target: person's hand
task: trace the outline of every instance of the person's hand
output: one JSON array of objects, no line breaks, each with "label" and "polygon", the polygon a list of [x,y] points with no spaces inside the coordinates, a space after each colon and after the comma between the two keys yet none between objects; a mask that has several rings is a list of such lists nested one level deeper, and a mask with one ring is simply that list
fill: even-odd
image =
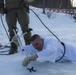
[{"label": "person's hand", "polygon": [[28,64],[29,63],[31,62],[29,61],[36,61],[37,57],[36,53],[35,55],[29,56],[24,59],[22,65],[26,67]]},{"label": "person's hand", "polygon": [[5,9],[4,8],[0,8],[0,12],[3,16],[5,13]]}]

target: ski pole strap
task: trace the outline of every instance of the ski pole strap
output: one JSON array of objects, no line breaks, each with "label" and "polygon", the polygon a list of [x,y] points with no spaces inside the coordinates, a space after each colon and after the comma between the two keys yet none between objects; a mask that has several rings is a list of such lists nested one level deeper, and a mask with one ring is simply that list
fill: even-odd
[{"label": "ski pole strap", "polygon": [[64,49],[64,52],[63,55],[58,59],[54,61],[57,62],[61,60],[64,56],[66,51],[65,44],[63,42],[59,42],[63,45]]}]

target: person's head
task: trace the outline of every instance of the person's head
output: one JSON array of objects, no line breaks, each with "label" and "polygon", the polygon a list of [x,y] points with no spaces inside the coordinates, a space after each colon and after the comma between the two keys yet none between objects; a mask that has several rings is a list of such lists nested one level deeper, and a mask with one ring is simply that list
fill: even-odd
[{"label": "person's head", "polygon": [[44,41],[43,38],[42,38],[37,34],[33,35],[31,38],[31,42],[35,49],[38,49],[36,50],[41,51],[43,48]]}]

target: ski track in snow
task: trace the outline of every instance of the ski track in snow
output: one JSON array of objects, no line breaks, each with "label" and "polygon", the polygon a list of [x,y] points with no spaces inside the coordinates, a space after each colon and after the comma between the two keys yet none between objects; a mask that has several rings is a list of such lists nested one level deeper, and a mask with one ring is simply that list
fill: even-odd
[{"label": "ski track in snow", "polygon": [[[52,63],[46,62],[42,63],[34,62],[33,64],[35,68],[38,71],[36,72],[31,72],[30,74],[29,70],[28,72],[26,68],[22,66],[22,62],[25,56],[25,55],[22,54],[22,52],[19,52],[19,53],[11,55],[0,55],[0,74],[3,75],[76,75],[76,63],[74,62],[57,63]],[[42,9],[31,7],[37,14],[47,26],[55,35],[59,37],[60,40],[66,43],[76,46],[76,22],[74,22],[74,19],[69,15],[68,15],[61,13],[52,13],[52,15],[50,19],[47,16],[47,15],[42,14]],[[34,14],[34,13],[30,11],[30,22],[29,26],[32,28],[33,28],[32,34],[39,34],[43,37],[49,38],[50,37],[54,38],[54,36],[45,28]],[[3,27],[1,23],[1,20],[0,22],[0,43],[5,44],[8,42],[8,39]],[[8,28],[6,24],[5,17],[4,19],[5,15],[3,18],[3,21],[5,25],[7,30],[8,30]],[[20,28],[19,24],[17,25],[19,29],[20,29],[18,34],[20,35],[22,33]],[[21,37],[21,40],[24,45],[23,37]]]}]

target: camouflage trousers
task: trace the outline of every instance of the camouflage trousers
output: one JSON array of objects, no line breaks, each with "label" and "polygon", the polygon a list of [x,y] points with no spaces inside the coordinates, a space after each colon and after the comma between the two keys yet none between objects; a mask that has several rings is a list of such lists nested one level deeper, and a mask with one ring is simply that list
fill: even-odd
[{"label": "camouflage trousers", "polygon": [[[22,32],[25,33],[29,27],[28,24],[29,24],[29,17],[26,11],[23,9],[20,8],[19,9],[14,9],[7,12],[7,14],[6,14],[6,21],[8,26],[8,29],[9,29],[9,34],[10,34],[10,42],[14,36],[15,34],[14,35],[13,28],[16,31],[16,28],[17,28],[17,22],[19,22]],[[28,34],[24,35],[24,40],[25,40],[25,43],[26,45],[30,44],[31,41],[30,41],[30,38],[31,38],[31,33],[30,32]],[[17,48],[16,45],[13,45],[13,47],[10,48],[14,48],[14,47]],[[12,45],[12,44],[11,44]]]}]

